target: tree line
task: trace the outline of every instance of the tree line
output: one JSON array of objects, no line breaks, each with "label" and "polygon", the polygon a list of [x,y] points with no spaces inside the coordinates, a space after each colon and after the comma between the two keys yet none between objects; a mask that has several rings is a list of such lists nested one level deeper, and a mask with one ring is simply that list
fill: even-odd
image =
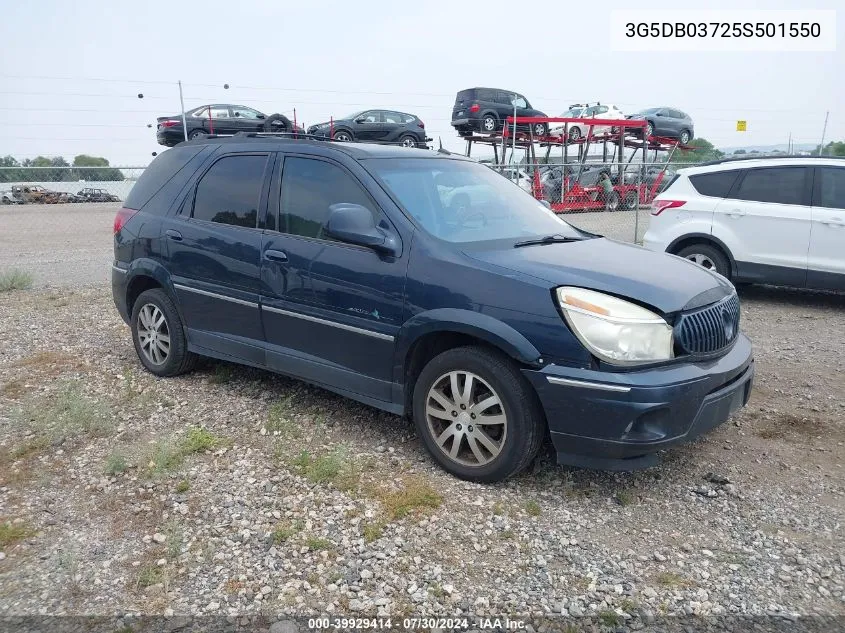
[{"label": "tree line", "polygon": [[76,182],[81,180],[88,181],[124,181],[124,175],[119,169],[109,166],[109,161],[102,157],[83,155],[75,156],[72,164],[67,162],[63,157],[51,157],[37,156],[36,158],[19,160],[11,156],[0,157],[0,183],[31,182]]}]

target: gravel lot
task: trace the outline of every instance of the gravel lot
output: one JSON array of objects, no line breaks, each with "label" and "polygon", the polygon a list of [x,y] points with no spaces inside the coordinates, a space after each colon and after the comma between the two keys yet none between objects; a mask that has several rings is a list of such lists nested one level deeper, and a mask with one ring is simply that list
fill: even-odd
[{"label": "gravel lot", "polygon": [[[660,467],[636,473],[599,473],[555,466],[549,450],[522,476],[497,486],[468,485],[434,468],[409,422],[271,373],[210,361],[188,376],[159,380],[142,370],[105,283],[111,253],[83,228],[89,226],[109,244],[113,204],[60,208],[0,210],[1,269],[12,263],[36,273],[38,285],[64,285],[0,294],[0,526],[0,615],[42,614],[403,615],[515,614],[560,617],[595,630],[636,630],[665,615],[739,615],[771,616],[757,623],[798,630],[793,618],[809,615],[845,615],[845,296],[756,287],[743,290],[743,328],[755,343],[758,377],[750,404],[730,422],[692,444],[665,453]],[[39,244],[20,244],[20,234],[32,235],[32,217],[38,217]],[[64,231],[47,221],[46,214],[62,214]]]}]

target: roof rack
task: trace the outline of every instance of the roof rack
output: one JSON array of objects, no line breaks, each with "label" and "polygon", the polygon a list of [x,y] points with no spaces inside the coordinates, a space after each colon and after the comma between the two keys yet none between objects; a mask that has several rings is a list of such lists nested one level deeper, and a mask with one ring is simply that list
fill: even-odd
[{"label": "roof rack", "polygon": [[822,159],[845,160],[844,156],[824,156],[812,155],[780,154],[769,155],[761,154],[756,154],[754,155],[732,156],[696,164],[696,167],[752,160],[769,160],[792,159]]},{"label": "roof rack", "polygon": [[328,137],[311,134],[294,132],[249,132],[243,131],[232,134],[202,134],[200,138],[212,139],[219,138],[250,138],[273,137],[301,139],[310,139],[326,141],[332,141]]}]

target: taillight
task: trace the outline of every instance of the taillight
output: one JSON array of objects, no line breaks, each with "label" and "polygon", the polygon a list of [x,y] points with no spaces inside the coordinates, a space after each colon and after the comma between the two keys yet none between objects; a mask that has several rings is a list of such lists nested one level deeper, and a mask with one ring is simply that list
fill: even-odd
[{"label": "taillight", "polygon": [[424,129],[425,127],[425,126],[424,122],[420,121],[419,120],[417,124],[420,128]]},{"label": "taillight", "polygon": [[665,210],[668,209],[680,207],[684,205],[686,201],[680,200],[657,199],[659,200],[654,200],[652,204],[651,215],[657,216]]},{"label": "taillight", "polygon": [[480,105],[478,104],[472,104],[474,105],[470,106],[469,111],[474,113],[479,111],[480,109]]},{"label": "taillight", "polygon": [[165,120],[160,123],[160,127],[166,127],[164,128],[171,127],[182,124],[181,123],[181,121],[175,120]]},{"label": "taillight", "polygon": [[126,208],[121,208],[117,213],[114,220],[113,227],[113,234],[117,234],[123,227],[126,223],[137,211],[137,210]]}]

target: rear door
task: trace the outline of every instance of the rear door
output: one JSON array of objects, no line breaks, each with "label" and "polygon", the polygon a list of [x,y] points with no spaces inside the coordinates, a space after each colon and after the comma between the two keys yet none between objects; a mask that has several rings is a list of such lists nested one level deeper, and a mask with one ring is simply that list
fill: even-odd
[{"label": "rear door", "polygon": [[845,167],[823,166],[815,168],[812,214],[812,223],[808,261],[807,285],[814,288],[837,290],[845,290]]},{"label": "rear door", "polygon": [[260,210],[266,205],[267,185],[272,164],[271,154],[265,152],[229,154],[217,157],[194,182],[178,213],[164,222],[168,266],[189,334],[189,341],[199,347],[225,356],[263,365],[263,334],[259,309],[261,232],[257,220]]},{"label": "rear door", "polygon": [[268,365],[280,371],[295,374],[309,380],[382,401],[391,400],[394,337],[402,323],[403,295],[407,255],[397,258],[380,254],[369,248],[334,241],[324,232],[330,205],[343,202],[363,205],[372,211],[378,224],[392,226],[359,180],[365,173],[354,174],[350,168],[332,160],[316,156],[288,155],[274,177],[277,203],[271,203],[263,245],[262,278],[264,285],[262,312],[267,343]]},{"label": "rear door", "polygon": [[728,198],[718,203],[713,218],[713,235],[722,240],[730,250],[736,262],[738,276],[749,281],[766,281],[798,286],[806,285],[807,257],[810,240],[811,220],[810,189],[812,177],[812,169],[802,166],[785,166],[743,169]]}]

